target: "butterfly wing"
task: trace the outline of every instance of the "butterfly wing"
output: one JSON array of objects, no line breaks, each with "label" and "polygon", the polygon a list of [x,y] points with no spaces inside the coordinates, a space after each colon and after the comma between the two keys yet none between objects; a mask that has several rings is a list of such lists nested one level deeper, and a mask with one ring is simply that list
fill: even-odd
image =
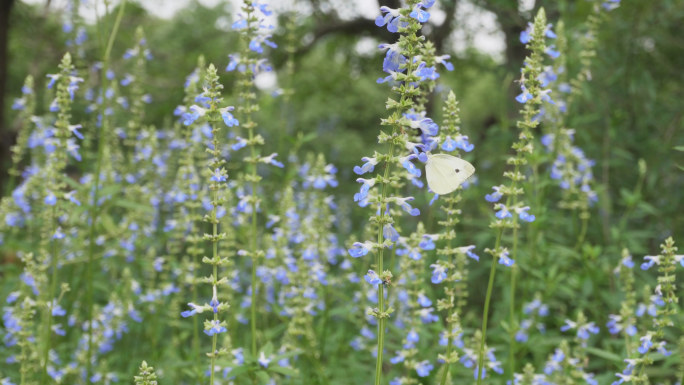
[{"label": "butterfly wing", "polygon": [[473,165],[466,161],[460,158],[445,154],[437,154],[433,155],[429,155],[426,165],[426,179],[431,190],[438,194],[442,195],[450,193],[457,189],[464,181],[474,174],[475,169]]}]

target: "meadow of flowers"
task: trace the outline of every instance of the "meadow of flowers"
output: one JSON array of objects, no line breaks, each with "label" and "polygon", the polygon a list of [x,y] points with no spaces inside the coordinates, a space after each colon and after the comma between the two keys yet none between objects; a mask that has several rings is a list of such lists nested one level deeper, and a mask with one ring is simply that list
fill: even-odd
[{"label": "meadow of flowers", "polygon": [[[260,123],[261,90],[254,85],[257,76],[274,70],[269,58],[278,50],[285,59],[276,96],[287,109],[291,95],[297,94],[294,26],[285,19],[281,41],[276,45],[268,3],[244,0],[231,23],[242,49],[213,64],[199,56],[195,70],[176,83],[186,94],[163,123],[147,120],[146,111],[155,102],[144,85],[156,53],[139,27],[132,42],[117,40],[121,20],[127,16],[125,0],[117,7],[112,28],[103,36],[100,61],[87,62],[83,46],[89,38],[76,11],[65,15],[63,32],[68,37],[68,49],[46,78],[47,89],[34,88],[35,78],[28,76],[12,108],[21,125],[12,153],[9,186],[0,203],[0,246],[5,260],[0,271],[1,323],[0,384],[392,384],[681,384],[684,377],[684,341],[676,281],[684,264],[675,229],[653,241],[661,245],[646,255],[633,255],[619,236],[611,248],[589,243],[591,223],[597,219],[602,186],[569,121],[574,105],[591,79],[599,29],[621,5],[619,0],[591,0],[592,10],[580,33],[566,30],[562,21],[548,19],[542,7],[518,38],[528,54],[515,82],[518,111],[508,152],[489,161],[502,163],[496,183],[484,185],[477,172],[450,194],[435,195],[425,179],[425,162],[438,153],[473,161],[479,145],[461,130],[459,101],[439,74],[459,70],[422,32],[436,0],[407,0],[401,9],[381,8],[375,24],[395,37],[379,46],[377,87],[387,90],[386,113],[372,129],[378,142],[368,147],[346,179],[325,153],[303,150],[303,142],[317,141],[295,129],[287,146]],[[638,192],[649,169],[643,160],[632,169],[639,177]],[[569,54],[569,38],[578,40],[580,60]],[[128,46],[122,58],[111,55],[114,44]],[[338,194],[342,184],[355,184],[355,194]],[[221,73],[233,73],[234,84],[221,84]]]}]

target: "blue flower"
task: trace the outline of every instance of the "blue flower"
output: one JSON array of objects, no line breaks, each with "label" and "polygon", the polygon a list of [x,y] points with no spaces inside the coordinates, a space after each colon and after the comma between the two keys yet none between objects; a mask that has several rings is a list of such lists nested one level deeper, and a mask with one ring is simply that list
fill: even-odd
[{"label": "blue flower", "polygon": [[428,307],[432,305],[432,301],[422,292],[421,292],[417,294],[419,295],[418,296],[417,300],[419,305],[423,307]]},{"label": "blue flower", "polygon": [[371,179],[357,178],[356,182],[359,182],[363,183],[359,192],[354,195],[354,201],[357,202],[361,202],[365,201],[371,188],[373,187],[376,181],[375,179]]},{"label": "blue flower", "polygon": [[263,157],[259,160],[264,163],[273,165],[280,168],[284,168],[284,164],[274,158],[277,156],[277,153],[273,153],[267,157]]},{"label": "blue flower", "polygon": [[412,216],[416,216],[420,215],[420,210],[416,208],[414,208],[407,202],[414,199],[414,197],[408,197],[402,198],[398,197],[394,197],[393,200],[398,204],[408,213]]},{"label": "blue flower", "polygon": [[375,334],[367,327],[365,326],[364,325],[360,331],[360,334],[364,337],[368,339],[373,339],[375,338]]},{"label": "blue flower", "polygon": [[52,237],[54,239],[63,239],[65,238],[65,234],[62,231],[61,227],[58,226],[55,231]]},{"label": "blue flower", "polygon": [[504,204],[497,203],[494,208],[500,211],[497,211],[495,215],[498,219],[502,219],[512,217],[512,215],[509,210],[508,210]]},{"label": "blue flower", "polygon": [[608,11],[611,11],[619,7],[620,3],[620,0],[606,0],[608,1],[604,1],[601,5],[601,7]]},{"label": "blue flower", "polygon": [[598,334],[600,330],[599,327],[594,324],[594,322],[590,322],[590,323],[580,326],[577,331],[577,337],[580,339],[586,340],[590,338],[590,333],[593,334]]},{"label": "blue flower", "polygon": [[181,312],[181,316],[185,318],[192,316],[196,314],[202,310],[201,306],[199,306],[193,303],[188,303],[188,306],[192,308],[189,310]]},{"label": "blue flower", "polygon": [[429,136],[433,136],[438,135],[439,127],[432,119],[419,116],[416,114],[409,113],[403,115],[410,120],[410,124],[409,122],[410,127],[416,129],[420,129],[423,135]]},{"label": "blue flower", "polygon": [[485,199],[489,202],[493,202],[491,203],[498,202],[503,196],[503,195],[500,191],[500,190],[503,186],[499,185],[501,186],[494,186],[491,188],[495,191],[493,193],[485,195]]},{"label": "blue flower", "polygon": [[236,138],[236,143],[230,146],[233,151],[236,151],[246,146],[247,144],[247,140],[238,136]]},{"label": "blue flower", "polygon": [[15,98],[15,99],[11,107],[14,110],[23,110],[26,106],[26,100],[23,98]]},{"label": "blue flower", "polygon": [[417,312],[420,317],[422,322],[425,323],[439,322],[439,317],[436,315],[432,314],[433,308],[431,307],[427,307],[429,308],[424,308],[417,311]]},{"label": "blue flower", "polygon": [[535,220],[535,216],[531,214],[528,213],[528,212],[530,208],[529,206],[524,206],[526,207],[516,208],[515,210],[521,220],[528,222],[532,222]]},{"label": "blue flower", "polygon": [[515,262],[513,259],[509,258],[509,253],[507,249],[502,249],[498,257],[499,257],[499,264],[502,264],[508,267],[512,266]]},{"label": "blue flower", "polygon": [[468,246],[464,246],[457,249],[459,252],[464,253],[470,258],[479,261],[479,256],[475,254],[475,253],[471,251],[476,247],[475,245],[472,245]]},{"label": "blue flower", "polygon": [[78,125],[69,125],[68,128],[70,132],[80,139],[84,139],[83,135],[78,131],[83,126],[80,124],[76,124]]},{"label": "blue flower", "polygon": [[216,168],[210,180],[216,182],[224,182],[227,180],[227,176],[225,174],[224,170],[217,168]]},{"label": "blue flower", "polygon": [[415,75],[419,77],[421,81],[430,80],[437,80],[440,76],[436,70],[434,66],[428,67],[426,66],[425,62],[421,62],[417,69],[414,71]]},{"label": "blue flower", "polygon": [[[404,361],[406,357],[405,356],[405,352],[403,351],[397,351],[397,355],[393,357],[390,359],[390,363],[395,364],[400,363]],[[399,384],[401,383],[400,381]]]},{"label": "blue flower", "polygon": [[419,21],[420,23],[424,23],[428,21],[430,16],[430,13],[426,11],[421,8],[421,5],[416,5],[412,11],[409,16]]},{"label": "blue flower", "polygon": [[551,98],[549,95],[551,93],[551,89],[545,89],[547,90],[542,90],[540,94],[541,96],[541,100],[547,102],[551,104],[555,104],[555,103]]},{"label": "blue flower", "polygon": [[229,112],[235,108],[231,106],[224,108],[220,109],[221,115],[223,119],[225,124],[229,127],[231,127],[239,125],[239,121]]},{"label": "blue flower", "polygon": [[257,360],[260,365],[264,368],[267,368],[272,359],[271,357],[266,357],[264,352],[260,352],[260,354],[258,360]]},{"label": "blue flower", "polygon": [[364,157],[361,160],[365,162],[361,167],[357,166],[354,167],[353,170],[357,175],[362,175],[368,172],[372,172],[374,170],[374,166],[377,165],[378,161],[376,158],[372,158]]},{"label": "blue flower", "polygon": [[55,205],[57,201],[57,196],[56,198],[55,194],[50,191],[48,191],[48,192],[45,198],[44,197],[44,202],[46,205],[53,206]]},{"label": "blue flower", "polygon": [[458,135],[456,138],[452,139],[451,136],[447,136],[442,144],[441,148],[445,151],[453,151],[458,148],[459,148],[466,152],[470,152],[474,149],[474,145],[469,143],[468,136],[462,135]]},{"label": "blue flower", "polygon": [[52,309],[51,314],[55,317],[62,316],[66,315],[66,310],[65,310],[58,304],[57,304],[53,301],[51,305],[52,305]]},{"label": "blue flower", "polygon": [[547,47],[546,46],[545,53],[548,55],[552,58],[555,59],[559,57],[560,56],[560,52],[555,49],[556,48],[555,45],[551,45]]},{"label": "blue flower", "polygon": [[419,377],[425,377],[429,375],[430,373],[434,368],[434,367],[427,359],[423,361],[416,364],[416,372]]},{"label": "blue flower", "polygon": [[51,79],[47,85],[47,88],[50,89],[54,86],[55,82],[60,78],[60,75],[58,74],[48,74],[45,76]]},{"label": "blue flower", "polygon": [[653,266],[657,264],[659,265],[660,263],[660,256],[645,256],[644,258],[645,262],[641,264],[641,269],[643,270],[647,270],[651,268]]},{"label": "blue flower", "polygon": [[367,273],[364,277],[366,281],[367,282],[372,285],[375,286],[383,283],[383,282],[374,270],[369,269]]},{"label": "blue flower", "polygon": [[452,63],[448,61],[450,59],[450,55],[441,55],[443,56],[439,56],[435,57],[435,61],[436,63],[444,65],[445,68],[449,71],[453,71],[454,67]]},{"label": "blue flower", "polygon": [[232,25],[231,28],[235,30],[239,30],[242,29],[247,28],[248,24],[246,19],[238,19],[240,20],[236,20]]},{"label": "blue flower", "polygon": [[528,91],[524,85],[521,85],[521,87],[522,93],[518,95],[515,99],[520,103],[525,103],[528,101],[533,99],[533,95]]},{"label": "blue flower", "polygon": [[228,330],[223,326],[222,326],[219,320],[212,320],[210,321],[205,321],[205,328],[204,333],[208,335],[209,336],[213,336],[213,335],[226,332]]},{"label": "blue flower", "polygon": [[73,138],[69,138],[68,140],[67,138],[67,146],[66,150],[68,154],[78,161],[82,160],[81,156],[78,150],[80,147],[75,141]]},{"label": "blue flower", "polygon": [[376,18],[375,22],[376,26],[381,27],[387,25],[388,32],[397,33],[400,26],[403,27],[407,26],[407,23],[405,22],[400,23],[400,14],[398,9],[392,9],[386,6],[380,6],[381,15]]},{"label": "blue flower", "polygon": [[410,155],[403,157],[399,158],[399,160],[402,166],[411,174],[416,176],[419,177],[421,176],[421,170],[415,167],[415,165],[410,161],[418,157],[414,154],[410,154]]},{"label": "blue flower", "polygon": [[422,239],[419,244],[419,247],[423,250],[433,250],[435,249],[435,245],[433,239],[434,236],[429,235],[425,234],[427,235],[423,235]]},{"label": "blue flower", "polygon": [[652,340],[652,333],[650,332],[640,338],[641,344],[638,349],[639,353],[641,354],[645,354],[650,350],[653,345]]},{"label": "blue flower", "polygon": [[353,257],[356,258],[367,255],[372,249],[374,244],[370,241],[363,242],[365,243],[355,242],[352,247],[353,248],[348,249],[349,254]]},{"label": "blue flower", "polygon": [[189,108],[190,112],[183,113],[181,117],[182,120],[184,125],[188,126],[195,122],[198,119],[205,114],[206,110],[196,105],[194,105]]},{"label": "blue flower", "polygon": [[398,241],[400,236],[399,235],[397,231],[392,225],[393,224],[385,224],[383,227],[383,235],[385,239],[388,239],[395,243],[396,242]]},{"label": "blue flower", "polygon": [[10,292],[6,299],[6,301],[9,305],[10,304],[14,302],[19,298],[20,294],[20,292],[19,291]]},{"label": "blue flower", "polygon": [[447,277],[447,269],[446,267],[439,264],[432,264],[429,266],[433,268],[432,278],[431,276],[431,282],[434,284],[438,284],[445,280]]}]

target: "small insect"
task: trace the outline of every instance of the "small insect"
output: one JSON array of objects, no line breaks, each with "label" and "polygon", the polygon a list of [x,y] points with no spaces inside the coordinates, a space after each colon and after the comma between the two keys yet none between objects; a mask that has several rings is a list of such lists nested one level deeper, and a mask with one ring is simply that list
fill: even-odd
[{"label": "small insect", "polygon": [[466,180],[474,174],[475,170],[474,166],[465,160],[460,158],[445,154],[429,154],[426,166],[426,177],[428,185],[432,191],[440,195],[448,194],[454,191]]}]

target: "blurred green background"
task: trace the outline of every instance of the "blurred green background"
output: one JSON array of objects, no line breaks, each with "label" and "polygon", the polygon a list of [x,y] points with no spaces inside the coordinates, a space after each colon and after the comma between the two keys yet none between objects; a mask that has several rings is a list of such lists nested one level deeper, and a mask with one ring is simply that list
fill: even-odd
[{"label": "blurred green background", "polygon": [[[577,130],[577,143],[596,164],[595,175],[601,186],[598,211],[601,221],[593,221],[589,236],[600,244],[620,236],[614,229],[632,199],[642,202],[637,210],[630,215],[627,225],[633,232],[627,241],[637,250],[652,248],[669,233],[683,230],[684,177],[678,165],[684,165],[684,154],[673,149],[684,144],[683,98],[684,90],[684,31],[684,0],[647,1],[626,1],[601,24],[596,57],[592,64],[593,78],[571,108],[569,127]],[[287,54],[283,51],[285,18],[295,17],[297,42],[291,108],[283,108],[282,98],[273,98],[265,91],[259,116],[261,126],[273,132],[270,141],[283,153],[292,145],[287,137],[297,132],[316,135],[304,148],[323,152],[339,167],[341,181],[352,181],[351,168],[372,151],[389,89],[374,82],[381,74],[381,53],[371,47],[395,37],[373,24],[377,11],[372,1],[356,2],[312,0],[273,4],[278,18],[274,39],[282,48],[273,52],[272,62],[278,74],[278,87],[287,86],[283,69]],[[569,73],[577,69],[579,48],[571,45],[580,39],[592,4],[584,1],[522,1],[498,0],[462,1],[438,1],[439,11],[425,31],[441,53],[451,54],[456,70],[450,73],[442,70],[441,90],[453,89],[460,102],[464,130],[476,147],[472,159],[478,168],[479,183],[487,187],[499,183],[504,158],[512,141],[518,106],[514,99],[516,78],[526,52],[517,37],[537,8],[544,5],[551,22],[564,21],[572,49],[568,59]],[[148,89],[154,100],[146,112],[147,120],[160,126],[172,120],[172,110],[182,100],[184,78],[192,71],[200,54],[221,68],[228,64],[227,54],[237,50],[237,35],[229,29],[232,7],[227,1],[208,7],[193,1],[169,18],[158,18],[153,10],[129,1],[112,57],[118,58],[133,44],[135,27],[143,25],[155,59],[149,65]],[[18,126],[10,104],[19,95],[25,75],[35,75],[38,90],[45,89],[45,73],[52,73],[66,48],[61,26],[65,10],[64,1],[24,2],[3,0],[3,18],[9,15],[8,24],[1,24],[8,34],[7,54],[2,62],[6,77],[0,125],[2,171],[0,180],[7,180],[8,148],[13,142]],[[101,44],[112,25],[114,9],[98,25],[87,25],[86,62],[91,63],[101,56]],[[487,18],[494,20],[495,37],[491,38],[503,48],[491,55],[491,47],[476,46],[480,32],[472,26]],[[638,179],[637,160],[645,159],[649,172],[639,198],[630,195]],[[432,114],[438,122],[443,93],[436,93]],[[356,184],[341,183],[340,193],[350,198]],[[222,80],[230,93],[231,75],[227,72]],[[39,112],[47,107],[46,101],[39,98]],[[380,1],[381,5],[395,6],[397,1]]]}]

